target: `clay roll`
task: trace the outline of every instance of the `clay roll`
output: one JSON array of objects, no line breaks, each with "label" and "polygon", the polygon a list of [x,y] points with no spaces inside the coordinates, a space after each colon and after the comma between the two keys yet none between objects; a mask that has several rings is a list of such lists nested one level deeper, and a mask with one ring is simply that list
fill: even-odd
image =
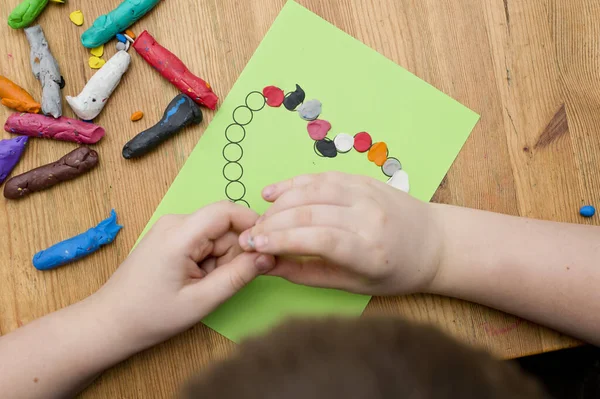
[{"label": "clay roll", "polygon": [[94,151],[86,147],[79,147],[64,156],[55,162],[39,167],[17,176],[10,179],[5,183],[4,192],[4,196],[9,199],[18,199],[35,192],[49,188],[61,182],[70,180],[82,175],[95,167],[98,163],[98,154]]},{"label": "clay roll", "polygon": [[137,38],[133,44],[134,49],[141,55],[143,59],[155,68],[159,73],[173,84],[183,93],[187,94],[197,103],[205,106],[212,110],[216,108],[218,98],[212,90],[210,84],[191,73],[182,61],[175,55],[165,48],[160,45],[147,31],[143,31]]},{"label": "clay roll", "polygon": [[55,118],[37,114],[19,113],[13,113],[7,120],[4,126],[5,131],[15,134],[19,134],[33,137],[46,138],[83,144],[93,144],[98,142],[105,134],[105,130],[101,127],[94,124],[65,117]]},{"label": "clay roll", "polygon": [[38,113],[40,111],[41,105],[35,101],[29,93],[19,86],[5,77],[0,75],[0,91],[1,103],[6,106],[20,112]]},{"label": "clay roll", "polygon": [[26,36],[31,48],[30,55],[30,62],[33,73],[42,86],[42,97],[41,104],[43,113],[57,118],[62,115],[62,103],[60,90],[64,87],[64,81],[60,73],[60,69],[56,60],[50,52],[48,43],[40,26],[36,25],[25,29]]},{"label": "clay roll", "polygon": [[201,110],[195,102],[188,96],[184,94],[179,94],[170,102],[165,111],[161,120],[152,127],[138,134],[123,147],[122,153],[124,158],[128,159],[144,155],[156,147],[164,141],[173,136],[186,126],[190,124],[200,124],[203,118]]},{"label": "clay roll", "polygon": [[85,257],[98,250],[103,246],[112,242],[123,226],[117,224],[117,215],[113,208],[109,217],[85,232],[58,243],[50,247],[35,254],[33,258],[33,264],[36,269],[41,270],[50,270]]},{"label": "clay roll", "polygon": [[130,64],[131,58],[127,52],[123,51],[118,51],[101,69],[92,76],[79,95],[75,97],[66,96],[66,100],[77,116],[84,120],[91,120],[97,117],[104,107],[107,101],[120,82],[122,77],[128,69]]}]

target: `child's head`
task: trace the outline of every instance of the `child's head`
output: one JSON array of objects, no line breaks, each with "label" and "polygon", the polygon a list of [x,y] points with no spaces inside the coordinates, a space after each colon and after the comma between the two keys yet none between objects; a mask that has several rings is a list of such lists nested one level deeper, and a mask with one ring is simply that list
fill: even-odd
[{"label": "child's head", "polygon": [[514,365],[496,360],[485,353],[465,347],[430,327],[413,325],[399,319],[367,319],[353,320],[298,321],[283,325],[264,337],[249,340],[241,345],[236,356],[217,365],[207,372],[193,379],[184,392],[184,398],[255,399],[299,399],[364,398],[383,399],[393,398],[430,399],[453,398],[489,398],[534,399],[547,397],[536,381],[525,375]]}]

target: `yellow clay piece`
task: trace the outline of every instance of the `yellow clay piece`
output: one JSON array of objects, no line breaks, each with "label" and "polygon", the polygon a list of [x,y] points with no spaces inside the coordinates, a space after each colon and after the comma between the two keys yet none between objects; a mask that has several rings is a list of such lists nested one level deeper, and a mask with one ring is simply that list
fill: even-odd
[{"label": "yellow clay piece", "polygon": [[77,11],[73,11],[69,16],[70,20],[76,25],[79,26],[83,25],[84,21],[84,17],[82,12],[79,10],[75,10]]},{"label": "yellow clay piece", "polygon": [[98,69],[102,67],[105,63],[105,60],[95,56],[91,56],[93,57],[90,57],[88,62],[89,66],[93,69]]},{"label": "yellow clay piece", "polygon": [[102,56],[104,52],[104,46],[103,44],[99,46],[91,49],[90,52],[93,56],[99,57],[103,57]]}]

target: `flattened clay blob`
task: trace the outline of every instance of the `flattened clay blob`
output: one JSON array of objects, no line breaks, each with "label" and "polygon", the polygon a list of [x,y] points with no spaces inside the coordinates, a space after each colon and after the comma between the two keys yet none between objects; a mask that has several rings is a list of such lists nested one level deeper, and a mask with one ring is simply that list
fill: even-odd
[{"label": "flattened clay blob", "polygon": [[331,128],[331,124],[327,121],[318,119],[308,123],[307,128],[308,133],[311,139],[318,141],[323,139],[327,134]]},{"label": "flattened clay blob", "polygon": [[341,133],[337,135],[336,135],[333,141],[338,152],[342,153],[346,153],[350,151],[353,147],[354,143],[354,138],[348,134],[346,133]]},{"label": "flattened clay blob", "polygon": [[284,92],[279,88],[275,86],[268,86],[263,89],[263,95],[265,96],[267,104],[271,107],[280,107],[284,100]]},{"label": "flattened clay blob", "polygon": [[393,175],[387,182],[387,184],[400,190],[404,192],[408,193],[410,189],[409,182],[409,178],[407,173],[403,170],[397,170]]},{"label": "flattened clay blob", "polygon": [[389,177],[392,177],[396,171],[401,170],[402,168],[400,161],[396,158],[390,157],[385,162],[382,167],[382,170],[385,175]]},{"label": "flattened clay blob", "polygon": [[354,148],[359,152],[363,153],[369,150],[372,144],[372,139],[368,132],[361,132],[357,133],[354,137]]},{"label": "flattened clay blob", "polygon": [[372,145],[368,153],[368,159],[373,162],[378,166],[382,166],[386,160],[388,156],[388,150],[387,145],[383,142],[379,142]]},{"label": "flattened clay blob", "polygon": [[300,104],[302,104],[305,98],[305,93],[301,87],[297,83],[295,92],[288,93],[283,102],[285,108],[290,111],[294,111]]},{"label": "flattened clay blob", "polygon": [[328,139],[322,139],[324,140],[320,140],[315,143],[315,148],[323,157],[332,158],[336,157],[337,155],[337,151],[334,142]]},{"label": "flattened clay blob", "polygon": [[297,110],[301,118],[305,120],[310,121],[317,119],[321,113],[322,109],[322,103],[318,100],[314,99],[306,102],[299,106]]}]

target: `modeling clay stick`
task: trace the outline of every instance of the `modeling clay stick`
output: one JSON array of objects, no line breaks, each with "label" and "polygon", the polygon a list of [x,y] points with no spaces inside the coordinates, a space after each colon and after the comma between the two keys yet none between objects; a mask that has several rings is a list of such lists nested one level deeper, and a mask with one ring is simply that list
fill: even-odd
[{"label": "modeling clay stick", "polygon": [[214,110],[219,99],[212,90],[210,85],[202,79],[192,74],[180,59],[168,50],[160,45],[147,31],[143,31],[134,42],[133,46],[138,53],[164,77],[179,89],[183,93],[188,95],[197,103]]},{"label": "modeling clay stick", "polygon": [[201,109],[194,102],[191,98],[184,94],[179,94],[168,105],[161,120],[154,126],[138,134],[124,146],[122,153],[124,158],[128,159],[141,156],[145,154],[169,138],[173,136],[183,128],[191,123],[198,124],[202,121],[202,116]]},{"label": "modeling clay stick", "polygon": [[66,99],[70,106],[78,117],[84,120],[92,120],[101,112],[109,97],[116,88],[124,74],[128,69],[131,59],[130,55],[124,51],[118,51],[106,64],[93,75],[79,95],[75,97],[66,96]]},{"label": "modeling clay stick", "polygon": [[14,168],[18,162],[25,148],[28,138],[24,136],[19,136],[14,138],[4,140],[0,140],[0,185],[4,182],[10,173]]},{"label": "modeling clay stick", "polygon": [[40,26],[36,25],[25,29],[26,36],[31,48],[30,57],[30,62],[33,73],[42,85],[42,113],[51,115],[56,118],[62,116],[62,104],[60,91],[64,84],[57,61],[50,52],[49,47],[43,32]]},{"label": "modeling clay stick", "polygon": [[5,131],[12,133],[35,137],[39,137],[72,142],[83,144],[92,144],[96,143],[105,135],[105,131],[102,127],[89,123],[65,117],[54,118],[38,114],[16,113],[12,113],[7,120],[4,126]]},{"label": "modeling clay stick", "polygon": [[41,107],[41,105],[35,101],[29,93],[13,82],[5,77],[0,75],[0,96],[2,104],[17,111],[22,112],[38,113]]},{"label": "modeling clay stick", "polygon": [[96,226],[91,228],[85,232],[56,244],[35,254],[33,258],[33,264],[36,269],[41,270],[49,270],[66,264],[82,258],[96,251],[102,247],[112,242],[123,226],[116,223],[117,217],[116,213],[113,208],[109,217],[101,222]]},{"label": "modeling clay stick", "polygon": [[79,147],[64,156],[57,161],[34,169],[10,179],[6,182],[4,189],[4,196],[9,199],[18,199],[31,193],[43,190],[51,187],[61,182],[73,179],[84,174],[96,166],[98,162],[98,154],[94,151],[86,147]]},{"label": "modeling clay stick", "polygon": [[89,48],[93,48],[105,43],[114,38],[116,34],[124,31],[153,8],[161,0],[124,0],[120,5],[109,13],[101,16],[96,19],[91,27],[84,32],[81,37],[81,41],[84,47]]},{"label": "modeling clay stick", "polygon": [[29,26],[45,8],[49,0],[23,0],[20,4],[15,7],[8,18],[8,25],[14,29],[20,29]]}]

